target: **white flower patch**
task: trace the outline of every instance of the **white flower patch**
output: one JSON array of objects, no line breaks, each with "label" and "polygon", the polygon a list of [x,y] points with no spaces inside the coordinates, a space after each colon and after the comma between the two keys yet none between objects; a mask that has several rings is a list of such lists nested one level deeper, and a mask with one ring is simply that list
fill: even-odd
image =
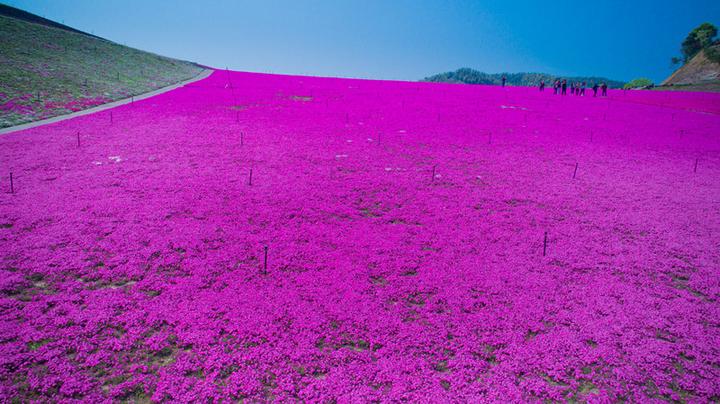
[{"label": "white flower patch", "polygon": [[340,155],[335,155],[336,160],[337,159],[342,158],[346,158],[349,156],[345,154],[338,154]]},{"label": "white flower patch", "polygon": [[108,159],[113,162],[116,163],[121,162],[122,160],[120,156],[109,156]]}]

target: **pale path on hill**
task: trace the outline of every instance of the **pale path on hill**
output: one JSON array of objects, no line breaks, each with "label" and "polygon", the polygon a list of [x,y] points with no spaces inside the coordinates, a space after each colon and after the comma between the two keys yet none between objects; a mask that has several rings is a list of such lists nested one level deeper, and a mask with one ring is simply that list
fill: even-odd
[{"label": "pale path on hill", "polygon": [[198,81],[206,78],[214,71],[211,69],[205,69],[196,76],[190,79],[183,81],[145,93],[131,97],[100,105],[96,107],[37,121],[0,129],[0,135],[53,123],[113,108],[126,104],[155,96]]}]

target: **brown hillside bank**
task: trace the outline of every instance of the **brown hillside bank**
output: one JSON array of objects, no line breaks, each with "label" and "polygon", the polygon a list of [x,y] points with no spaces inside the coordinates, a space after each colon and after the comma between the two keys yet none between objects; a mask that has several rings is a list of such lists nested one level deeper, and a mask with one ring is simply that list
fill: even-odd
[{"label": "brown hillside bank", "polygon": [[[681,67],[662,83],[662,86],[674,86],[699,85],[716,88],[720,87],[720,64],[709,60],[704,50],[696,55],[687,63]],[[717,45],[712,48],[720,51],[720,45]]]}]

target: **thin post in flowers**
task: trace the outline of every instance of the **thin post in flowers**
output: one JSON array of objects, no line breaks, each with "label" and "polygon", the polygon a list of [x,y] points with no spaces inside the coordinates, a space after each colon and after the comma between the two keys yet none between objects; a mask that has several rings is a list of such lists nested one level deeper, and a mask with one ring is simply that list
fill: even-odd
[{"label": "thin post in flowers", "polygon": [[698,162],[698,158],[695,159],[694,169],[694,173],[697,173]]},{"label": "thin post in flowers", "polygon": [[80,134],[78,130],[76,134],[77,138],[77,147],[80,147]]},{"label": "thin post in flowers", "polygon": [[250,168],[249,175],[249,186],[252,186],[252,180],[253,170],[254,169]]},{"label": "thin post in flowers", "polygon": [[434,165],[432,169],[432,177],[431,182],[434,182],[436,175],[436,169],[437,165]]},{"label": "thin post in flowers", "polygon": [[580,164],[576,162],[572,178],[574,179],[576,178],[576,174],[578,169],[578,164]]},{"label": "thin post in flowers", "polygon": [[13,178],[13,174],[11,171],[9,176],[10,182],[10,193],[13,194],[14,194],[14,187]]},{"label": "thin post in flowers", "polygon": [[543,247],[543,257],[546,256],[547,246],[548,239],[548,235],[547,231],[544,232]]},{"label": "thin post in flowers", "polygon": [[245,145],[244,144],[244,132],[241,132],[240,134],[241,146]]},{"label": "thin post in flowers", "polygon": [[267,274],[267,270],[268,254],[268,245],[264,246],[264,257],[263,270],[263,274]]},{"label": "thin post in flowers", "polygon": [[110,123],[113,124],[113,113],[111,110],[110,115]]}]

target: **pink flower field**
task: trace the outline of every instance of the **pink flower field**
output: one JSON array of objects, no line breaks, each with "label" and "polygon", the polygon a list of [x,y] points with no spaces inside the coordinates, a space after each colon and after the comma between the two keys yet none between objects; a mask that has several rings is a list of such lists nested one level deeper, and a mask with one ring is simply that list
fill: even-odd
[{"label": "pink flower field", "polygon": [[611,91],[608,98],[557,96],[536,89],[319,78],[216,71],[205,80],[132,104],[0,137],[0,401],[226,401],[390,402],[667,401],[708,402],[720,397],[720,94]]}]

